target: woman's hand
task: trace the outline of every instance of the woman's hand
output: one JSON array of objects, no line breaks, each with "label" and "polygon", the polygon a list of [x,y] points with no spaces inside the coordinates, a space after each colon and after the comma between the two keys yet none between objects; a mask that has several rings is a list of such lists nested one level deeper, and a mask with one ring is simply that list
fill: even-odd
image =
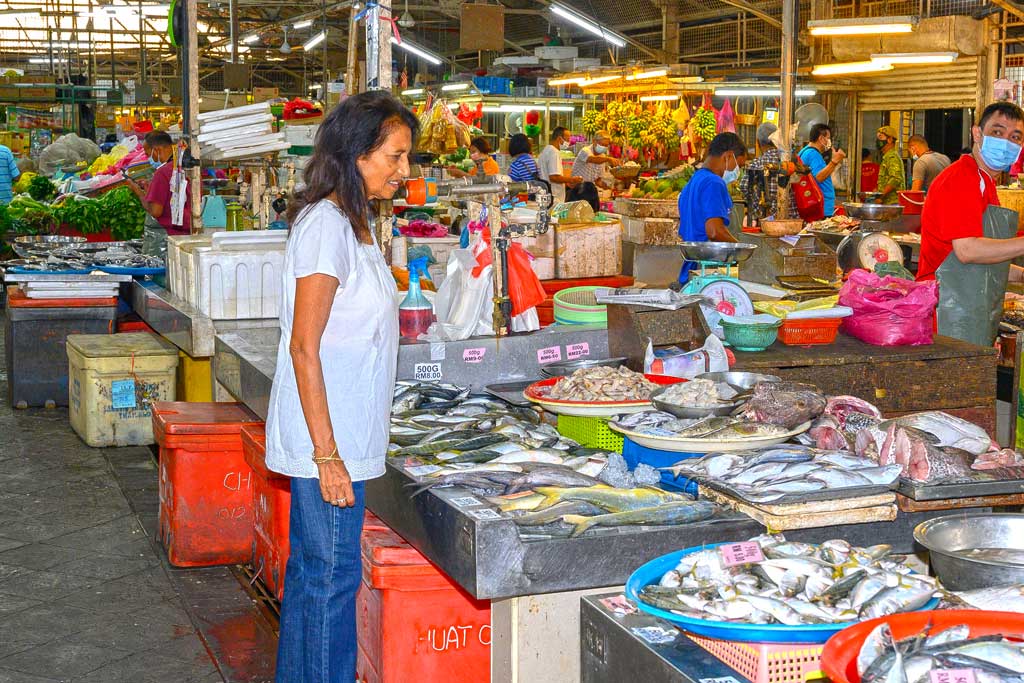
[{"label": "woman's hand", "polygon": [[340,460],[331,460],[318,465],[320,487],[323,500],[329,504],[342,508],[349,507],[354,504],[354,494],[350,477],[344,462]]}]

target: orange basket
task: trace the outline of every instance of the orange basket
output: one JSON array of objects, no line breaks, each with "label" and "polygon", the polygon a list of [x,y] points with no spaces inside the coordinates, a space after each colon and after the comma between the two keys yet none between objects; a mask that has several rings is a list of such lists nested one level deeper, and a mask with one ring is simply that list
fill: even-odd
[{"label": "orange basket", "polygon": [[919,634],[929,623],[934,633],[964,623],[970,627],[969,634],[971,638],[987,635],[1005,634],[1015,638],[1024,632],[1024,615],[1014,612],[998,612],[975,610],[938,610],[902,613],[861,622],[845,629],[831,637],[825,646],[821,656],[822,669],[833,683],[859,683],[860,679],[856,669],[856,659],[865,639],[883,621],[889,624],[894,638],[898,640]]},{"label": "orange basket", "polygon": [[817,345],[830,344],[835,341],[839,328],[842,322],[842,318],[813,318],[809,319],[784,320],[778,334],[778,340],[787,345]]},{"label": "orange basket", "polygon": [[753,683],[804,683],[811,679],[823,678],[821,671],[821,658],[824,645],[801,643],[784,644],[737,642],[710,638],[688,633],[687,637],[704,649],[737,671]]}]

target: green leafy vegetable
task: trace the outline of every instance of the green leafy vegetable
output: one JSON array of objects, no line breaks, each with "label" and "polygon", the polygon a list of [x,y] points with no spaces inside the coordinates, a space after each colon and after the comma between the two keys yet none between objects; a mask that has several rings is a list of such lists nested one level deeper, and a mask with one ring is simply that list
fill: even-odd
[{"label": "green leafy vegetable", "polygon": [[41,201],[47,201],[56,197],[57,193],[57,188],[55,184],[46,177],[42,175],[36,175],[31,180],[28,187],[28,194],[34,199]]}]

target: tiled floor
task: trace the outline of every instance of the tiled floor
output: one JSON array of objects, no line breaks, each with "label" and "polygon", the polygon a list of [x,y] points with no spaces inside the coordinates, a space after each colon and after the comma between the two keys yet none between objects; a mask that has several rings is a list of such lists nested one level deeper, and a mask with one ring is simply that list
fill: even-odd
[{"label": "tiled floor", "polygon": [[6,378],[0,368],[0,511],[0,683],[50,683],[58,680],[79,683],[203,683],[272,681],[274,635],[272,627],[228,568],[182,570],[169,567],[155,537],[157,518],[156,465],[148,448],[94,449],[85,446],[69,428],[66,409],[14,411],[6,403]]}]

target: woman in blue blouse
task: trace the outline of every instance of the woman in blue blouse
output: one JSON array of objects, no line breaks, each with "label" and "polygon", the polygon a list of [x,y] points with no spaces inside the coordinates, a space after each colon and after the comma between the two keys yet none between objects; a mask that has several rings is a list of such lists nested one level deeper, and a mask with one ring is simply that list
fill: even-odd
[{"label": "woman in blue blouse", "polygon": [[539,179],[539,172],[536,162],[532,156],[531,142],[527,136],[520,133],[512,136],[509,143],[509,153],[513,158],[509,170],[509,177],[516,182],[524,182]]}]

